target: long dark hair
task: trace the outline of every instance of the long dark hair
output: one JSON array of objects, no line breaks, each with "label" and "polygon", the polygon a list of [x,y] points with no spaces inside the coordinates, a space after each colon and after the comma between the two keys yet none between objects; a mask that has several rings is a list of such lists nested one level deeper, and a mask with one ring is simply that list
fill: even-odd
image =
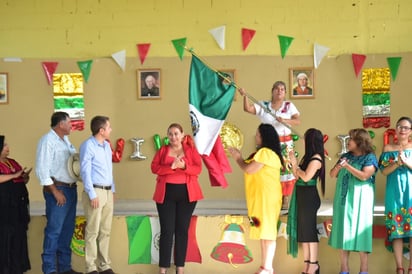
[{"label": "long dark hair", "polygon": [[270,149],[276,153],[281,161],[282,167],[284,167],[284,163],[281,151],[279,136],[275,129],[274,128],[271,124],[265,124],[263,123],[259,125],[258,130],[261,136],[262,142],[260,148],[264,147]]},{"label": "long dark hair", "polygon": [[322,195],[324,195],[325,191],[325,153],[324,149],[323,134],[319,129],[311,128],[306,131],[304,136],[305,148],[305,153],[300,162],[300,165],[303,170],[306,170],[307,167],[312,158],[315,154],[319,154],[321,156],[322,162],[321,168],[319,170],[319,174],[318,178],[321,183],[321,187]]}]

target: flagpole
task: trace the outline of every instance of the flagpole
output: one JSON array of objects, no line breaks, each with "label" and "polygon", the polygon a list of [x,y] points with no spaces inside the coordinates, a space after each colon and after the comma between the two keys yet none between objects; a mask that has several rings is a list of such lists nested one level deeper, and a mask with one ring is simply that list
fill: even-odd
[{"label": "flagpole", "polygon": [[[245,91],[244,97],[245,95],[249,100],[258,105],[267,113],[271,115],[273,117],[280,123],[294,132],[297,136],[302,137],[299,133],[288,124],[282,121],[278,121],[277,118],[278,118],[275,113],[271,112],[269,108],[264,106],[261,102],[256,99],[251,95]],[[221,72],[215,69],[210,65],[208,64],[206,60],[205,60],[199,56],[190,48],[184,45],[181,45],[183,48],[199,59],[210,69],[215,72],[226,81],[228,82],[237,89],[240,89],[232,79]]]}]

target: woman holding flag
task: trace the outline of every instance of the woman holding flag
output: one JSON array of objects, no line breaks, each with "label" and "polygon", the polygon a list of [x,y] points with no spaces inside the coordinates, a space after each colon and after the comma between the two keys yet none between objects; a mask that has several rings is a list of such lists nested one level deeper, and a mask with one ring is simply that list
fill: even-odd
[{"label": "woman holding flag", "polygon": [[[278,134],[281,144],[283,160],[288,163],[288,151],[293,150],[293,142],[290,126],[296,126],[300,124],[300,118],[299,120],[300,113],[292,102],[285,100],[286,89],[286,85],[283,81],[278,81],[273,84],[271,92],[271,101],[261,101],[253,103],[248,100],[249,97],[244,89],[240,87],[239,91],[243,98],[243,103],[244,111],[258,116],[262,123],[272,124]],[[285,164],[285,166],[281,172],[281,179],[283,199],[282,200],[282,210],[288,210],[290,197],[293,191],[294,184],[296,180],[291,170],[290,171]]]}]

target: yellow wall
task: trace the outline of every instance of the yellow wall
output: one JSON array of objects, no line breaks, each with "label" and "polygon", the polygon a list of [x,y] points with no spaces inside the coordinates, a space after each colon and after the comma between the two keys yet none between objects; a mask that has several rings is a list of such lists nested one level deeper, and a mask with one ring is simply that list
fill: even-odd
[{"label": "yellow wall", "polygon": [[[201,54],[210,56],[245,55],[280,55],[279,45],[277,35],[295,37],[287,55],[311,55],[313,51],[313,44],[318,43],[330,48],[329,56],[356,53],[393,53],[410,51],[412,44],[410,37],[412,4],[409,0],[363,0],[355,1],[341,0],[333,1],[315,0],[311,1],[291,0],[227,0],[223,1],[157,0],[134,1],[124,0],[84,0],[80,1],[64,0],[32,0],[20,1],[0,0],[0,57],[15,56],[27,58],[95,58],[108,56],[120,50],[126,49],[128,57],[137,57],[136,43],[152,43],[149,57],[164,56],[177,56],[170,40],[188,37],[188,46],[193,47]],[[209,30],[226,24],[226,50],[221,50],[210,35]],[[240,33],[242,28],[256,29],[256,34],[247,51],[243,53]]]},{"label": "yellow wall", "polygon": [[[155,133],[165,138],[167,126],[174,121],[182,123],[187,133],[191,133],[188,111],[188,80],[190,57],[181,61],[177,58],[151,58],[147,63],[147,67],[161,68],[162,82],[161,100],[138,100],[136,91],[137,81],[136,70],[142,67],[136,59],[129,58],[126,72],[122,72],[112,59],[102,58],[94,61],[89,80],[84,86],[86,129],[82,131],[72,131],[71,140],[77,148],[90,135],[89,122],[94,115],[102,114],[110,116],[113,126],[112,139],[113,145],[116,139],[123,138],[126,142],[122,162],[114,164],[114,168],[118,199],[136,199],[151,200],[155,177],[150,170],[150,163],[155,151],[153,140]],[[302,124],[295,129],[301,136],[307,128],[317,127],[330,137],[325,146],[333,160],[327,162],[328,169],[333,165],[341,148],[337,135],[346,134],[350,128],[362,127],[362,110],[361,79],[355,77],[350,54],[334,58],[326,58],[315,72],[315,99],[297,99],[293,101],[301,113]],[[5,135],[11,146],[11,155],[27,167],[34,166],[36,145],[40,137],[49,130],[50,118],[53,108],[52,87],[48,85],[41,64],[42,59],[27,59],[21,63],[10,63],[0,62],[0,71],[7,71],[9,75],[10,104],[0,106],[0,115],[1,133]],[[273,81],[280,79],[288,81],[290,67],[311,66],[311,57],[290,57],[283,61],[280,57],[258,56],[234,56],[230,57],[210,57],[206,60],[217,68],[236,68],[236,82],[256,98],[269,100]],[[397,78],[391,85],[391,112],[392,124],[402,115],[411,115],[410,102],[408,93],[409,85],[407,66],[411,59],[412,54],[400,54],[403,59]],[[237,99],[233,104],[228,116],[227,121],[239,128],[244,136],[244,157],[254,150],[254,135],[259,122],[257,118],[243,112],[242,100]],[[233,172],[227,176],[230,186],[226,189],[210,188],[206,168],[200,178],[206,199],[243,199],[243,176],[236,164],[232,162]],[[140,151],[148,158],[141,161],[131,160],[130,156],[135,148],[130,140],[133,136],[145,139]],[[386,67],[386,55],[369,55],[364,68],[377,68]],[[59,64],[57,72],[78,72],[76,61],[72,59],[58,59]],[[32,201],[43,200],[36,176],[32,176],[29,188]],[[376,136],[374,140],[379,155],[381,150],[385,128],[373,129]],[[377,183],[377,199],[382,203],[384,192],[384,178],[379,173]],[[328,178],[327,191],[324,199],[332,199],[334,191],[334,180]],[[297,150],[303,153],[302,140],[297,143]]]},{"label": "yellow wall", "polygon": [[[166,127],[172,122],[180,122],[190,134],[187,91],[190,60],[188,53],[181,62],[170,41],[182,37],[188,37],[188,43],[216,69],[236,69],[236,83],[258,99],[269,99],[271,86],[275,80],[285,80],[289,88],[289,68],[313,66],[312,50],[314,42],[327,46],[330,50],[315,73],[315,99],[293,101],[302,113],[302,124],[295,129],[302,134],[308,127],[317,127],[330,137],[325,146],[333,160],[327,162],[328,169],[333,165],[341,148],[337,135],[346,133],[350,128],[362,127],[361,79],[354,76],[351,53],[360,53],[368,55],[364,68],[387,68],[387,57],[401,56],[402,60],[396,81],[391,83],[391,125],[402,115],[412,116],[409,74],[412,59],[410,38],[412,3],[408,0],[374,1],[270,1],[227,0],[223,1],[159,1],[97,0],[71,1],[67,0],[21,1],[0,0],[0,57],[22,57],[24,62],[12,63],[0,60],[0,71],[9,73],[10,103],[0,106],[0,134],[5,134],[11,147],[11,156],[27,167],[34,166],[36,145],[41,135],[48,131],[53,108],[52,87],[48,85],[40,62],[55,61],[59,63],[56,73],[80,72],[76,61],[92,59],[93,63],[89,81],[85,86],[85,103],[86,125],[95,114],[110,115],[113,126],[112,142],[123,137],[126,141],[123,160],[113,165],[117,187],[117,200],[151,200],[155,178],[150,172],[150,162],[155,152],[152,139],[154,134],[165,136]],[[148,273],[154,269],[140,266],[126,266],[127,249],[124,216],[117,216],[113,223],[113,260],[121,273]],[[227,176],[230,186],[225,190],[210,187],[205,169],[200,179],[207,200],[244,200],[243,175],[232,161],[233,173]],[[162,100],[138,100],[136,70],[160,67],[162,75]],[[243,151],[245,156],[254,150],[254,133],[259,122],[256,118],[243,112],[240,99],[233,103],[227,121],[239,127],[245,138]],[[30,255],[33,265],[32,273],[39,273],[41,246],[44,218],[36,216],[30,226]],[[373,242],[375,250],[371,257],[371,273],[390,273],[393,269],[392,255],[383,250],[381,240]],[[201,250],[205,259],[220,236],[219,231],[208,231],[208,227],[221,222],[220,217],[213,217],[211,223],[206,216],[198,233],[202,239]],[[257,262],[237,270],[207,259],[202,266],[190,265],[191,273],[210,273],[217,268],[220,273],[250,273],[257,267]],[[338,269],[337,253],[328,248],[324,239],[320,249],[322,268],[331,273]],[[280,273],[298,272],[301,259],[296,260],[285,257],[284,241],[280,238],[275,265],[282,265],[286,260],[289,268],[280,268]],[[208,30],[226,24],[226,50],[219,50]],[[129,140],[134,137],[143,138],[142,152],[148,160],[140,161],[128,159],[134,148]],[[242,51],[240,32],[242,27],[254,29],[258,32],[246,52]],[[295,37],[286,58],[282,59],[277,38],[278,34]],[[31,201],[41,203],[43,199],[38,181],[33,174],[29,187]],[[124,73],[109,56],[115,52],[127,49],[127,65]],[[143,65],[137,59],[136,43],[152,43],[148,57]],[[71,140],[77,148],[91,133],[87,130],[71,132]],[[384,195],[384,177],[379,174],[377,178],[377,201],[382,203]],[[384,129],[372,129],[376,135],[374,141],[379,156],[382,146]],[[324,202],[333,199],[335,181],[328,178]],[[258,250],[257,242],[248,242],[257,258]],[[81,266],[82,260],[75,257],[76,267]],[[297,148],[302,153],[302,143],[298,141]]]}]

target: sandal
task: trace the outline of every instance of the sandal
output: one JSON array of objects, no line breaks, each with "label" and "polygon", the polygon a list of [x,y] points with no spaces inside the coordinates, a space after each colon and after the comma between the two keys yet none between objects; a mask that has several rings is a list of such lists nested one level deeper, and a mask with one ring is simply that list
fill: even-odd
[{"label": "sandal", "polygon": [[[397,267],[396,269],[396,273],[399,274],[404,274],[404,268],[400,267]],[[400,272],[402,273],[399,273]]]}]

